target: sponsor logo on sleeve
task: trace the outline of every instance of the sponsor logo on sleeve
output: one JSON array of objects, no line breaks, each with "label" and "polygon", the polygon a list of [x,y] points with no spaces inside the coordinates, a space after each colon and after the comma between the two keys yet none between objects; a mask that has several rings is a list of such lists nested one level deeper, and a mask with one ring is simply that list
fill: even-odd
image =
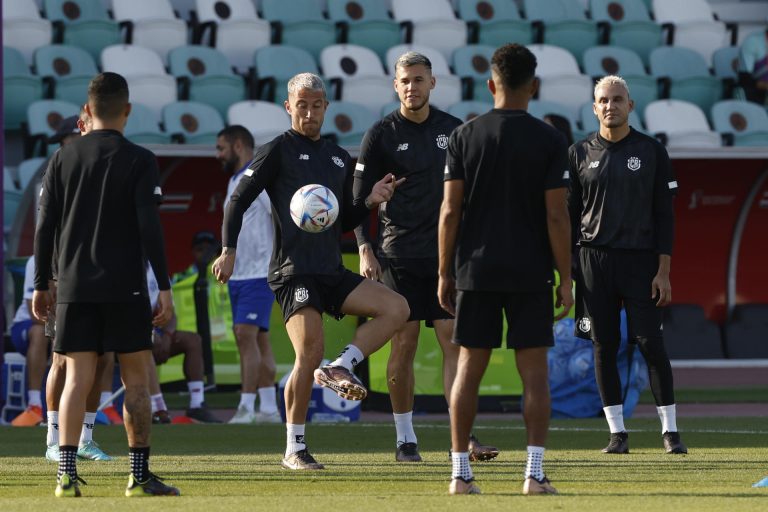
[{"label": "sponsor logo on sleeve", "polygon": [[678,186],[677,181],[671,181],[669,182],[668,183],[668,187],[671,191],[679,187]]}]

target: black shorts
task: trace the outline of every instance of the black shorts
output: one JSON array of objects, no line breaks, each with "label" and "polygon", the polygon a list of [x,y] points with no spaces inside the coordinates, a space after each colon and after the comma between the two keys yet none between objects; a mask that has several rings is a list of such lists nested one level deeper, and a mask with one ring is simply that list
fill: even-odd
[{"label": "black shorts", "polygon": [[621,338],[620,327],[620,311],[623,305],[627,314],[628,339],[632,340],[638,337],[660,336],[662,332],[663,308],[656,307],[656,299],[651,298],[651,284],[658,270],[658,255],[652,252],[619,250],[610,250],[582,247],[579,252],[579,270],[576,276],[576,336],[605,344],[618,346]]},{"label": "black shorts", "polygon": [[148,300],[134,302],[122,303],[59,303],[56,308],[56,329],[54,341],[54,351],[60,353],[94,351],[100,354],[111,351],[119,353],[127,353],[152,349],[152,311]]},{"label": "black shorts", "polygon": [[438,259],[434,258],[382,258],[382,283],[394,291],[405,297],[410,308],[410,315],[408,321],[425,320],[427,326],[432,327],[433,320],[448,319],[454,318],[440,306],[437,294],[438,280]]},{"label": "black shorts", "polygon": [[334,275],[302,275],[288,276],[270,284],[283,313],[285,322],[297,311],[310,305],[320,313],[324,312],[340,320],[344,315],[341,311],[341,307],[348,296],[365,278],[346,269]]},{"label": "black shorts", "polygon": [[503,320],[502,315],[506,316],[508,327],[506,347],[510,349],[518,349],[542,347],[550,347],[554,345],[553,328],[554,308],[552,291],[527,293],[472,291],[459,290],[457,294],[456,317],[454,331],[453,342],[463,347],[492,349],[502,346]]}]

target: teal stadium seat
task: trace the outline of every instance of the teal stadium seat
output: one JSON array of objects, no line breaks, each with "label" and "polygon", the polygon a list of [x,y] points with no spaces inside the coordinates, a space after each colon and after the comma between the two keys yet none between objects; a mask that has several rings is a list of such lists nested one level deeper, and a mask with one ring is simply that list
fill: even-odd
[{"label": "teal stadium seat", "polygon": [[737,46],[727,46],[714,51],[712,58],[712,66],[715,76],[722,78],[728,78],[736,80],[738,78],[739,60],[739,56],[740,48]]},{"label": "teal stadium seat", "polygon": [[166,132],[175,140],[182,140],[187,144],[198,144],[215,145],[218,132],[224,128],[223,118],[216,109],[207,104],[190,101],[181,101],[166,105],[163,109],[163,122]]},{"label": "teal stadium seat", "polygon": [[765,108],[755,103],[737,100],[725,100],[715,103],[712,108],[711,117],[715,131],[724,134],[731,134],[734,146],[751,146],[768,147],[768,114]]},{"label": "teal stadium seat", "polygon": [[660,25],[652,21],[649,12],[649,3],[642,0],[590,0],[590,7],[591,17],[602,27],[606,27],[608,34],[607,42],[611,45],[627,48],[638,54],[646,65],[649,61],[650,51],[664,44],[663,31]]},{"label": "teal stadium seat", "polygon": [[118,23],[110,18],[101,0],[45,0],[44,5],[47,18],[52,21],[56,30],[63,30],[63,44],[78,47],[88,52],[97,63],[100,58],[101,51],[108,46],[121,43],[123,39]]},{"label": "teal stadium seat", "polygon": [[15,48],[3,46],[3,121],[5,130],[19,130],[27,117],[27,106],[33,102],[41,99],[43,95],[43,89],[40,77],[32,75],[23,55]]},{"label": "teal stadium seat", "polygon": [[369,109],[367,106],[356,103],[341,101],[332,101],[329,105],[325,115],[322,134],[325,135],[333,135],[340,146],[360,146],[364,133],[379,119],[378,115]]},{"label": "teal stadium seat", "polygon": [[76,104],[60,100],[39,100],[28,105],[27,112],[26,132],[24,135],[25,157],[38,156],[49,156],[60,146],[57,144],[48,145],[48,139],[56,133],[63,119],[79,114],[80,106]]},{"label": "teal stadium seat", "polygon": [[473,100],[465,100],[467,101],[462,101],[453,105],[448,108],[448,113],[466,122],[493,109],[493,103]]},{"label": "teal stadium seat", "polygon": [[650,58],[650,67],[652,75],[658,78],[663,78],[669,82],[668,93],[669,98],[682,100],[694,103],[706,113],[710,112],[712,105],[723,98],[724,89],[722,80],[710,74],[709,68],[703,57],[698,53],[690,49],[679,47],[660,47],[652,51]]},{"label": "teal stadium seat", "polygon": [[584,67],[585,73],[591,76],[596,80],[605,75],[618,75],[626,80],[630,90],[630,96],[634,100],[636,109],[642,112],[649,103],[659,98],[659,86],[656,78],[647,74],[644,66],[639,56],[630,49],[613,46],[597,46],[586,50],[584,57]]},{"label": "teal stadium seat", "polygon": [[176,48],[170,51],[168,56],[170,73],[179,81],[182,91],[180,97],[193,102],[205,103],[215,108],[223,119],[230,104],[247,99],[246,85],[243,77],[234,73],[225,55],[218,50],[207,46],[194,45]]},{"label": "teal stadium seat", "polygon": [[522,19],[515,3],[507,0],[459,0],[458,5],[459,16],[468,23],[470,31],[470,39],[482,45],[486,45],[496,48],[508,43],[515,43],[526,45],[534,42],[533,30],[530,22]]},{"label": "teal stadium seat", "polygon": [[81,105],[87,101],[87,91],[90,80],[98,73],[96,65],[91,55],[83,49],[74,46],[62,45],[50,45],[36,49],[34,57],[34,63],[38,75],[49,81],[53,89],[53,98],[68,101]]},{"label": "teal stadium seat", "polygon": [[140,103],[132,102],[132,108],[126,124],[124,134],[127,139],[137,144],[168,144],[170,141],[170,136],[160,130],[155,112],[150,108]]},{"label": "teal stadium seat", "polygon": [[16,48],[23,56],[27,64],[31,66],[34,51],[39,47],[51,44],[53,34],[51,21],[42,18],[35,0],[15,0],[2,2],[2,33],[3,45]]},{"label": "teal stadium seat", "polygon": [[453,67],[455,74],[471,84],[471,95],[467,96],[474,100],[480,101],[491,102],[492,98],[487,86],[487,81],[491,76],[491,61],[495,48],[491,46],[481,45],[468,45],[455,51],[453,57]]},{"label": "teal stadium seat", "polygon": [[258,91],[257,97],[262,100],[271,101],[281,105],[287,98],[287,83],[290,78],[299,73],[306,72],[319,73],[318,67],[314,57],[307,51],[301,48],[284,45],[273,45],[257,49],[253,58]]},{"label": "teal stadium seat", "polygon": [[324,18],[319,4],[313,0],[292,0],[288,2],[284,0],[261,0],[261,7],[264,18],[269,19],[278,36],[273,38],[274,42],[298,47],[307,50],[315,59],[319,58],[322,49],[337,42],[335,24]]},{"label": "teal stadium seat", "polygon": [[688,48],[700,54],[707,63],[711,62],[713,52],[719,48],[730,44],[731,40],[735,39],[724,23],[716,20],[709,0],[653,0],[653,8],[656,22],[661,24],[662,28],[672,27],[667,43],[672,45]]},{"label": "teal stadium seat", "polygon": [[543,43],[568,49],[580,62],[585,49],[599,44],[599,37],[596,23],[587,19],[583,3],[578,0],[524,0],[523,5],[527,19],[534,23],[543,26]]},{"label": "teal stadium seat", "polygon": [[328,0],[328,10],[329,18],[342,27],[343,42],[363,46],[373,50],[383,62],[387,49],[403,42],[402,30],[400,25],[390,17],[386,3],[379,0]]}]

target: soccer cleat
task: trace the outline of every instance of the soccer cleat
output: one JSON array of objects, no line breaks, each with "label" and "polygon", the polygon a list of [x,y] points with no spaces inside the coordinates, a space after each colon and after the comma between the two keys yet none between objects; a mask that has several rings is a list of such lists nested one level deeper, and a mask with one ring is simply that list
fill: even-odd
[{"label": "soccer cleat", "polygon": [[152,424],[170,424],[172,421],[169,414],[167,410],[159,410],[152,414]]},{"label": "soccer cleat", "polygon": [[198,423],[222,423],[222,421],[218,418],[202,403],[201,407],[195,408],[188,408],[186,411],[186,416]]},{"label": "soccer cleat", "polygon": [[135,478],[133,474],[129,475],[128,485],[125,492],[126,497],[139,497],[162,496],[180,496],[179,489],[162,483],[163,479],[148,471],[148,477],[144,482],[140,482]]},{"label": "soccer cleat", "polygon": [[367,395],[367,390],[362,383],[352,372],[341,366],[333,366],[327,365],[319,368],[314,371],[315,382],[322,386],[327,387],[335,392],[342,398],[349,400],[363,400]]},{"label": "soccer cleat", "polygon": [[57,479],[57,486],[55,490],[55,496],[60,498],[65,497],[81,497],[81,493],[79,487],[79,483],[87,484],[85,481],[78,477],[73,479],[66,473]]},{"label": "soccer cleat", "polygon": [[283,468],[294,470],[320,470],[324,469],[324,465],[317,462],[307,449],[305,449],[292,453],[283,459],[281,464]]},{"label": "soccer cleat", "polygon": [[397,447],[395,460],[398,462],[421,462],[422,459],[418,451],[417,444],[410,442],[406,442]]},{"label": "soccer cleat", "polygon": [[628,432],[621,432],[619,433],[611,433],[609,443],[606,447],[602,449],[602,453],[619,454],[625,454],[629,453],[628,438]]},{"label": "soccer cleat", "polygon": [[670,432],[668,431],[663,433],[663,442],[665,450],[667,454],[687,454],[688,452],[686,445],[681,441],[680,437],[679,432]]},{"label": "soccer cleat", "polygon": [[551,483],[545,475],[541,480],[537,479],[533,477],[529,477],[525,480],[522,493],[525,495],[551,495],[558,494],[557,490],[551,485]]},{"label": "soccer cleat", "polygon": [[230,424],[250,424],[255,422],[256,417],[256,413],[248,410],[244,405],[240,405],[237,410],[235,414],[228,422]]},{"label": "soccer cleat", "polygon": [[115,405],[111,405],[101,410],[110,422],[111,424],[116,425],[121,425],[124,423],[122,417],[114,406]]},{"label": "soccer cleat", "polygon": [[470,435],[469,448],[469,461],[487,461],[499,456],[499,449],[493,446],[481,444],[479,440],[474,435]]},{"label": "soccer cleat", "polygon": [[456,477],[451,480],[449,487],[448,495],[476,494],[481,494],[479,487],[474,483],[474,479],[466,480],[462,478]]},{"label": "soccer cleat", "polygon": [[25,411],[24,411],[11,421],[11,425],[17,427],[30,427],[39,425],[43,420],[42,407],[33,405],[27,407]]},{"label": "soccer cleat", "polygon": [[111,461],[113,458],[104,452],[95,441],[91,440],[79,445],[77,455],[79,458],[84,459],[98,461]]},{"label": "soccer cleat", "polygon": [[254,423],[263,424],[277,424],[282,423],[282,419],[279,411],[275,411],[271,413],[267,413],[259,411],[255,413]]},{"label": "soccer cleat", "polygon": [[46,450],[45,458],[52,462],[60,462],[60,455],[59,444],[54,445],[49,445]]}]

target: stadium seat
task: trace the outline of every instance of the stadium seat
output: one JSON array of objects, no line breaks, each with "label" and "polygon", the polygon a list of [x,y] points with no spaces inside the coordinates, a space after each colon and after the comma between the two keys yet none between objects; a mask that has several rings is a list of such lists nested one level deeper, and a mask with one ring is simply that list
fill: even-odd
[{"label": "stadium seat", "polygon": [[396,101],[393,101],[383,106],[380,111],[380,117],[384,117],[396,110],[400,110],[401,104],[399,100]]},{"label": "stadium seat", "polygon": [[646,3],[642,0],[590,0],[590,8],[592,19],[596,21],[601,28],[608,31],[607,42],[612,45],[630,49],[637,53],[646,65],[651,51],[655,48],[663,44],[663,32],[660,25],[651,20]]},{"label": "stadium seat", "polygon": [[3,2],[3,10],[2,15],[3,21],[2,32],[3,46],[15,47],[24,57],[27,64],[31,64],[35,50],[39,47],[51,44],[53,32],[51,22],[41,17],[37,4],[32,0],[15,0],[10,2]]},{"label": "stadium seat", "polygon": [[224,122],[218,111],[210,105],[189,101],[182,101],[168,104],[163,109],[163,123],[166,133],[170,135],[172,139],[189,144],[200,144],[215,145],[218,132],[224,128]]},{"label": "stadium seat", "polygon": [[10,232],[15,220],[16,214],[22,201],[23,192],[13,188],[11,188],[4,182],[3,193],[3,234],[7,236]]},{"label": "stadium seat", "polygon": [[452,74],[447,61],[441,52],[431,47],[415,45],[399,45],[389,49],[386,57],[387,67],[394,72],[395,64],[400,56],[409,51],[415,51],[424,55],[431,61],[432,67],[432,73],[436,80],[436,87],[431,91],[430,102],[439,108],[445,110],[452,105],[462,100],[462,86],[460,78]]},{"label": "stadium seat", "polygon": [[618,23],[636,21],[652,21],[646,3],[642,0],[589,0],[589,10],[592,19],[597,22]]},{"label": "stadium seat", "polygon": [[532,44],[534,40],[532,25],[527,20],[523,20],[515,4],[506,0],[458,0],[458,10],[460,18],[467,22],[469,30],[469,40],[482,45],[486,45],[496,48],[504,44],[512,42],[524,45]]},{"label": "stadium seat", "polygon": [[527,46],[536,57],[537,61],[536,75],[541,78],[553,76],[576,75],[580,75],[581,73],[578,63],[573,55],[566,49],[551,45],[537,44]]},{"label": "stadium seat", "polygon": [[492,101],[490,93],[487,87],[487,81],[491,76],[491,61],[495,48],[490,46],[480,45],[467,45],[455,51],[453,57],[453,67],[456,74],[471,85],[471,94],[464,96],[480,101]]},{"label": "stadium seat", "polygon": [[371,109],[377,111],[385,104],[391,101],[394,97],[394,91],[391,78],[387,76],[377,55],[370,49],[355,45],[332,45],[323,49],[320,56],[320,64],[325,76],[329,78],[335,90],[334,99],[366,105]]},{"label": "stadium seat", "polygon": [[254,50],[269,45],[271,41],[271,25],[265,20],[258,18],[254,5],[250,0],[195,0],[196,9],[193,19],[194,32],[193,43],[202,44],[206,41],[224,54],[231,65],[237,68],[239,72],[245,73],[252,64]]},{"label": "stadium seat", "polygon": [[53,98],[80,104],[86,103],[87,98],[87,90],[90,80],[98,73],[96,65],[90,54],[81,48],[65,45],[50,45],[36,49],[34,57],[34,64],[38,75],[48,82],[53,91]]},{"label": "stadium seat", "polygon": [[713,12],[707,0],[676,0],[672,2],[665,0],[653,0],[653,8],[656,21],[672,33],[668,39],[668,43],[690,49],[699,53],[707,62],[711,62],[712,54],[716,49],[730,44],[732,38],[728,32],[724,23],[715,20]]},{"label": "stadium seat", "polygon": [[661,96],[676,99],[680,99],[694,103],[700,107],[703,111],[708,113],[714,103],[723,98],[724,92],[723,80],[711,75],[707,64],[702,56],[698,53],[686,48],[665,46],[657,48],[652,51],[650,58],[650,67],[652,75],[665,81],[664,87],[665,91]]},{"label": "stadium seat", "polygon": [[726,350],[728,357],[736,359],[759,358],[768,358],[768,304],[743,304],[735,306],[731,319],[726,324],[725,328]]},{"label": "stadium seat", "polygon": [[3,125],[5,130],[18,130],[26,119],[27,113],[27,106],[33,102],[43,98],[43,89],[40,77],[32,75],[29,67],[22,54],[14,48],[3,46]]},{"label": "stadium seat", "polygon": [[89,53],[94,60],[98,60],[103,49],[108,46],[121,43],[123,39],[117,22],[109,18],[107,11],[101,0],[45,0],[44,4],[47,18],[53,22],[55,33],[63,29],[63,44],[80,47]]},{"label": "stadium seat", "polygon": [[318,73],[318,67],[313,56],[304,49],[283,45],[273,45],[257,49],[253,57],[258,92],[257,97],[262,100],[272,101],[280,105],[287,99],[287,83],[290,78],[299,73],[304,72]]},{"label": "stadium seat", "polygon": [[260,145],[268,142],[290,128],[290,119],[285,109],[271,102],[259,101],[244,101],[230,105],[227,121],[229,125],[239,124],[245,127],[253,134],[256,144]]},{"label": "stadium seat", "polygon": [[765,30],[766,22],[768,19],[768,6],[764,0],[755,0],[751,1],[737,0],[722,0],[717,2],[710,2],[710,6],[714,14],[718,20],[728,25],[737,27],[737,36],[736,45],[740,45],[747,36],[753,32],[759,30]]},{"label": "stadium seat", "polygon": [[76,104],[59,100],[39,100],[27,105],[27,120],[25,137],[25,157],[40,156],[49,156],[59,145],[48,145],[48,139],[56,133],[63,119],[79,114],[80,107]]},{"label": "stadium seat", "polygon": [[378,112],[374,113],[365,105],[350,102],[340,101],[332,101],[329,105],[325,115],[322,133],[322,135],[333,135],[336,140],[336,143],[342,146],[359,146],[366,131],[379,119]]},{"label": "stadium seat", "polygon": [[634,100],[636,110],[642,112],[649,103],[659,98],[659,86],[656,78],[646,74],[645,68],[640,58],[636,53],[629,49],[616,46],[596,46],[586,50],[584,57],[584,69],[586,74],[591,76],[596,80],[605,75],[618,75],[626,80],[630,90],[630,97]]},{"label": "stadium seat", "polygon": [[577,122],[578,118],[574,116],[571,108],[558,102],[538,100],[533,100],[529,102],[527,111],[531,115],[541,120],[543,120],[545,116],[552,114],[558,115],[567,120],[570,124],[571,133],[577,133],[579,129]]},{"label": "stadium seat", "polygon": [[494,103],[470,100],[463,101],[450,106],[447,112],[465,122],[474,118],[493,109],[493,104]]},{"label": "stadium seat", "polygon": [[342,38],[341,42],[363,46],[372,49],[383,62],[387,49],[403,42],[402,30],[400,24],[390,18],[386,3],[379,0],[328,0],[328,17],[340,26],[342,31]]},{"label": "stadium seat", "polygon": [[261,5],[263,16],[271,22],[275,33],[274,42],[298,47],[307,50],[317,60],[322,49],[337,42],[335,26],[332,22],[324,18],[319,4],[312,0],[292,0],[288,3],[284,0],[261,0]]},{"label": "stadium seat", "polygon": [[176,17],[169,0],[113,0],[113,10],[115,19],[127,26],[127,33],[126,42],[151,49],[158,53],[165,62],[168,53],[171,49],[188,44],[187,24]]},{"label": "stadium seat", "polygon": [[226,56],[219,50],[205,46],[194,45],[181,47],[171,50],[168,56],[170,72],[179,81],[182,91],[179,97],[195,102],[205,103],[215,108],[222,118],[226,115],[227,109],[232,103],[245,100],[247,96],[245,80],[242,76],[235,74],[230,66]]},{"label": "stadium seat", "polygon": [[467,27],[464,21],[457,19],[449,3],[444,0],[422,0],[415,2],[408,0],[394,0],[392,6],[394,18],[399,21],[406,23],[409,27],[410,37],[406,36],[406,42],[415,45],[426,45],[439,50],[449,61],[455,49],[467,44]]},{"label": "stadium seat", "polygon": [[26,189],[29,184],[32,183],[38,174],[42,175],[41,169],[47,163],[48,159],[44,157],[34,157],[36,158],[27,159],[19,163],[18,172],[19,183],[22,191]]},{"label": "stadium seat", "polygon": [[664,344],[669,358],[674,360],[701,359],[723,359],[723,354],[720,330],[716,324],[706,318],[703,308],[695,304],[673,304],[664,308],[664,318],[663,322]]},{"label": "stadium seat", "polygon": [[[127,139],[137,144],[168,144],[170,141],[170,137],[161,131],[158,122],[158,118],[154,109],[140,103],[132,101],[132,108],[125,127],[124,134]],[[131,89],[131,96],[133,99],[133,93]]]},{"label": "stadium seat", "polygon": [[540,79],[540,85],[538,95],[539,100],[558,102],[569,107],[569,119],[576,119],[580,108],[583,103],[592,99],[593,91],[593,81],[591,77],[581,74],[575,58],[568,50],[550,45],[530,45],[529,48],[536,57],[538,64],[536,71],[537,75]]},{"label": "stadium seat", "polygon": [[535,27],[543,27],[543,36],[541,40],[544,44],[553,45],[565,48],[580,60],[585,50],[599,43],[598,31],[596,23],[587,19],[583,4],[577,0],[523,0],[523,9],[528,20],[532,21]]},{"label": "stadium seat", "polygon": [[681,100],[670,99],[654,101],[645,108],[645,125],[649,133],[654,135],[663,134],[666,139],[666,146],[671,147],[721,147],[721,138],[718,133],[711,130],[705,115],[697,105]]},{"label": "stadium seat", "polygon": [[711,114],[714,130],[722,134],[731,134],[727,137],[733,137],[733,146],[768,146],[768,114],[765,108],[750,102],[734,100],[726,100],[715,103],[712,108]]},{"label": "stadium seat", "polygon": [[712,66],[715,76],[721,78],[729,78],[735,80],[738,78],[739,61],[739,47],[735,46],[729,46],[718,49],[712,54]]},{"label": "stadium seat", "polygon": [[417,1],[409,0],[391,0],[392,12],[395,19],[399,21],[418,21],[441,20],[455,20],[456,17],[450,2],[443,0],[421,0]]}]

